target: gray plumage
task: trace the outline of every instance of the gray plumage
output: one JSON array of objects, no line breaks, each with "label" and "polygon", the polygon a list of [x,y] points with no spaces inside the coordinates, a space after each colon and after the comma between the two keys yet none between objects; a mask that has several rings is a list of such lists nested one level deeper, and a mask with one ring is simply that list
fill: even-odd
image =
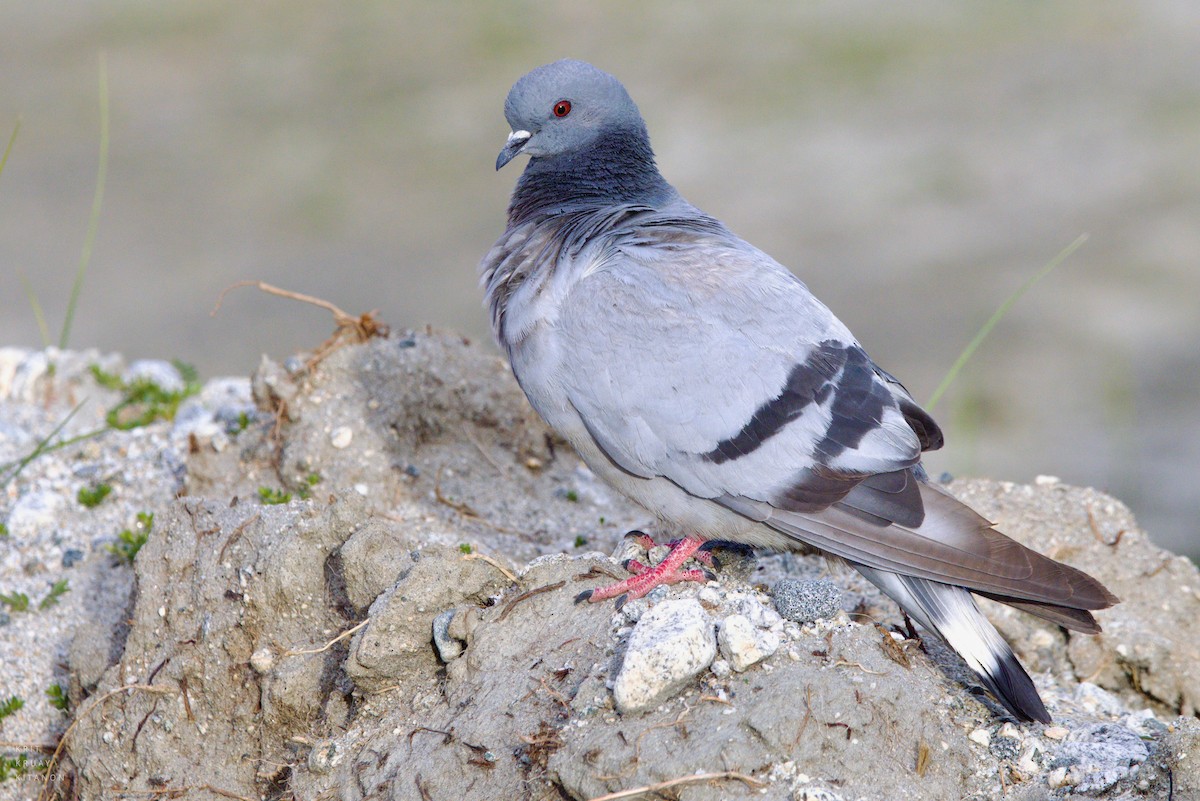
[{"label": "gray plumage", "polygon": [[1089,611],[1110,606],[1118,600],[1091,577],[1030,550],[994,530],[986,520],[925,479],[920,454],[942,446],[942,432],[898,381],[873,363],[847,328],[784,267],[684,200],[659,174],[638,108],[616,78],[580,61],[560,61],[534,70],[516,82],[504,106],[513,133],[497,161],[497,170],[519,153],[532,156],[513,193],[506,231],[480,264],[481,278],[496,337],[533,407],[576,448],[593,471],[652,512],[700,538],[731,540],[771,549],[795,549],[802,543],[847,561],[928,629],[943,637],[1019,719],[1050,720],[1036,690],[1005,642],[977,609],[972,591],[1077,630],[1100,631]]}]

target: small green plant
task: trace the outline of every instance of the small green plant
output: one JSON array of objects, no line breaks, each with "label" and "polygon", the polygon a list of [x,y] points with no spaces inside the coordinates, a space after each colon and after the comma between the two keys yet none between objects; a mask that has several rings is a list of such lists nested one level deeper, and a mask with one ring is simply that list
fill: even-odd
[{"label": "small green plant", "polygon": [[468,554],[472,553],[473,549],[471,545],[467,543],[462,543],[459,547],[460,552],[464,554]]},{"label": "small green plant", "polygon": [[7,606],[13,612],[24,612],[28,610],[30,601],[29,597],[24,593],[18,592],[14,592],[10,594],[0,594],[0,602]]},{"label": "small green plant", "polygon": [[60,579],[52,584],[48,593],[39,603],[38,610],[46,610],[58,604],[62,596],[69,592],[69,583],[67,579]]},{"label": "small green plant", "polygon": [[77,499],[80,504],[89,509],[97,507],[112,491],[112,486],[104,482],[91,487],[82,487],[78,490]]},{"label": "small green plant", "polygon": [[25,775],[29,771],[30,767],[26,753],[22,753],[15,757],[0,757],[0,782]]},{"label": "small green plant", "polygon": [[572,503],[576,503],[579,501],[579,497],[578,493],[574,490],[568,490],[565,495],[566,500]]},{"label": "small green plant", "polygon": [[0,721],[14,714],[24,706],[24,701],[19,697],[14,695],[7,700],[0,703]]},{"label": "small green plant", "polygon": [[9,531],[7,525],[3,523],[0,523],[0,537],[9,537]]},{"label": "small green plant", "polygon": [[152,529],[154,517],[153,513],[139,512],[137,518],[136,531],[132,529],[125,529],[118,534],[116,543],[108,545],[108,550],[128,563],[132,565],[138,553],[147,540]]},{"label": "small green plant", "polygon": [[297,496],[302,499],[306,500],[312,496],[312,489],[323,480],[321,476],[318,472],[312,472],[303,478],[303,484],[297,490]]},{"label": "small green plant", "polygon": [[580,548],[586,546],[588,542],[587,538],[581,535],[577,535],[574,542],[574,548]]},{"label": "small green plant", "polygon": [[232,428],[230,432],[235,436],[246,430],[250,424],[251,418],[247,412],[240,412],[237,417],[235,425]]},{"label": "small green plant", "polygon": [[67,712],[69,705],[69,700],[66,692],[61,685],[54,683],[46,691],[50,705],[61,711]]},{"label": "small green plant", "polygon": [[258,488],[258,494],[262,503],[266,505],[279,505],[288,503],[292,499],[292,494],[285,491],[264,486]]},{"label": "small green plant", "polygon": [[173,420],[182,401],[198,393],[201,388],[195,368],[178,360],[171,362],[179,372],[185,384],[181,389],[167,390],[147,377],[138,377],[128,382],[119,376],[104,370],[99,365],[91,365],[90,370],[99,386],[122,393],[121,401],[106,413],[105,421],[111,429],[128,430],[148,425],[158,420]]}]

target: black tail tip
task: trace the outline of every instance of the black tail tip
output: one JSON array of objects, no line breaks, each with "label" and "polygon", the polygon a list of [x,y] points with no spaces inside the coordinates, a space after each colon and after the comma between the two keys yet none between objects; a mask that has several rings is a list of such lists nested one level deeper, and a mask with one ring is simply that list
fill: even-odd
[{"label": "black tail tip", "polygon": [[1012,652],[1001,656],[996,674],[983,676],[985,683],[998,700],[1021,722],[1038,722],[1044,724],[1052,724],[1052,718],[1045,706],[1030,676]]}]

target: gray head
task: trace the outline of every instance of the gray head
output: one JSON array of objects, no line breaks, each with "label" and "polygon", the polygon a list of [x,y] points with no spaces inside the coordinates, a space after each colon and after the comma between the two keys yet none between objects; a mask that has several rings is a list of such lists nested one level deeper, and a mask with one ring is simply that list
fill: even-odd
[{"label": "gray head", "polygon": [[535,69],[519,79],[509,92],[505,104],[505,115],[512,128],[512,133],[497,160],[496,168],[500,169],[520,152],[537,158],[585,151],[601,132],[619,131],[646,139],[645,127],[638,109],[620,82],[613,76],[587,63],[576,60],[564,59]]},{"label": "gray head", "polygon": [[679,196],[657,171],[646,128],[636,106],[618,79],[584,62],[564,60],[537,68],[518,80],[508,95],[504,112],[513,130],[495,165],[498,170],[521,152],[532,157],[516,187],[509,209],[510,225],[546,213],[589,207],[604,207],[624,203],[660,206]]}]

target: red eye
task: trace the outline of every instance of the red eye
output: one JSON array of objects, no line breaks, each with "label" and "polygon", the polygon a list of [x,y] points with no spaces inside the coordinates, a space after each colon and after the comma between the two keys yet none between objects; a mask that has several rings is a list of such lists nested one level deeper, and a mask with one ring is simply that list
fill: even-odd
[{"label": "red eye", "polygon": [[570,113],[572,106],[570,102],[566,100],[561,100],[555,104],[553,108],[553,113],[555,116],[560,118],[565,117]]}]

